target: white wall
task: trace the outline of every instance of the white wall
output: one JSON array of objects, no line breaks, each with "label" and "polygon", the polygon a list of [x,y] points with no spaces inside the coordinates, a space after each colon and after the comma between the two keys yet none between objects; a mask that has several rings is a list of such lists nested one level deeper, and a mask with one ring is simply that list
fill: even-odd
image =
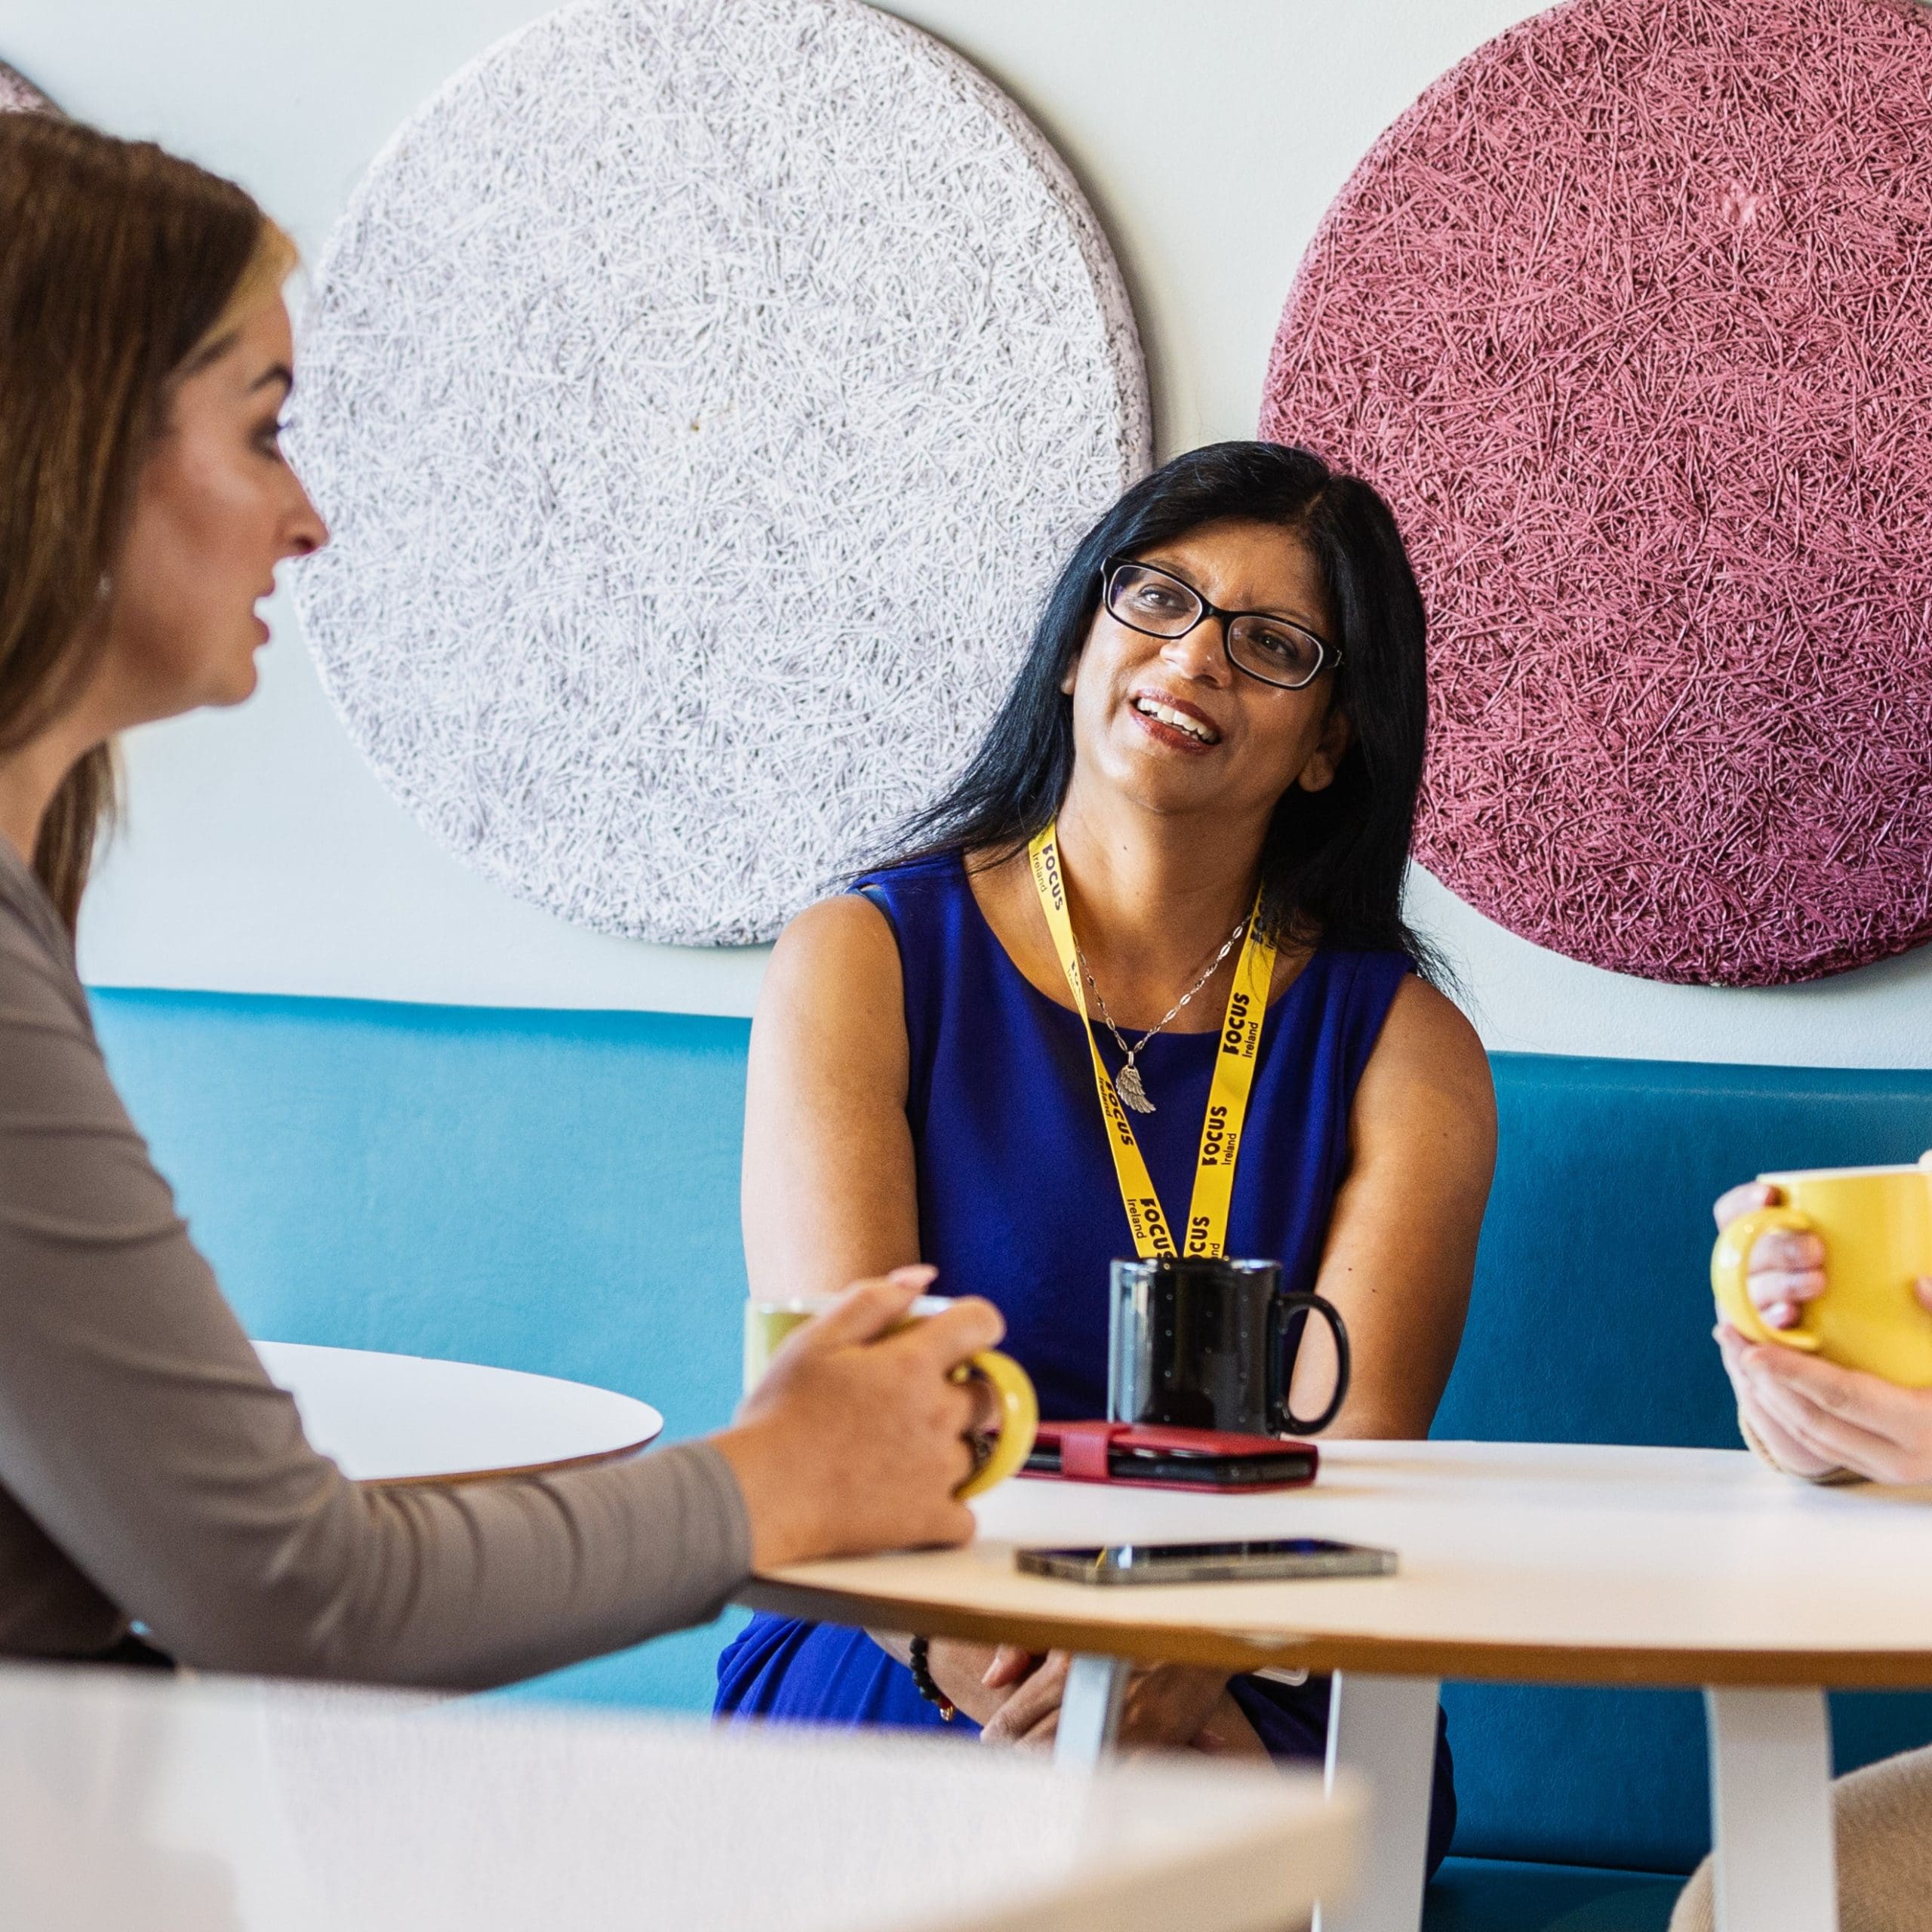
[{"label": "white wall", "polygon": [[[1520,0],[900,0],[891,9],[940,35],[983,67],[1035,115],[1082,179],[1123,260],[1150,356],[1161,453],[1253,431],[1266,352],[1291,274],[1317,220],[1372,138],[1437,74],[1491,35],[1537,9]],[[278,599],[260,695],[244,711],[160,727],[129,743],[132,823],[100,875],[83,931],[84,968],[95,982],[469,1001],[749,1011],[763,955],[651,947],[585,934],[510,898],[445,854],[387,798],[349,743],[318,687],[291,611]],[[543,8],[540,0],[334,0],[323,10],[239,0],[0,0],[0,50],[73,112],[119,132],[153,137],[246,183],[315,254],[352,183],[392,128],[464,60]],[[1414,910],[1458,963],[1491,1044],[1553,1051],[1850,1065],[1926,1064],[1932,1054],[1932,951],[1811,987],[1757,993],[1660,987],[1584,968],[1512,939],[1420,877]]]}]

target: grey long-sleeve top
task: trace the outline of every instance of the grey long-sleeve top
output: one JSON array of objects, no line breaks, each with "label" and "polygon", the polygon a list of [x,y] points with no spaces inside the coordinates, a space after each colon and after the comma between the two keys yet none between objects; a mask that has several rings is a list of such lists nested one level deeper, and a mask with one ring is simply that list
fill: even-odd
[{"label": "grey long-sleeve top", "polygon": [[743,1500],[725,1460],[708,1444],[685,1444],[623,1463],[550,1475],[383,1490],[354,1484],[306,1442],[292,1399],[269,1381],[118,1100],[98,1048],[66,932],[33,875],[0,838],[0,1654],[79,1657],[111,1647],[135,1619],[180,1660],[210,1669],[450,1687],[481,1687],[553,1668],[712,1616],[748,1571],[750,1535]]}]

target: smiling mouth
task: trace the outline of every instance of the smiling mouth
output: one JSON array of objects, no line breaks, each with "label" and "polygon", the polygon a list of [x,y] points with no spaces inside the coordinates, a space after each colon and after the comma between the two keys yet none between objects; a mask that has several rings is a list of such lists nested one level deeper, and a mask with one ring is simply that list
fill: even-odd
[{"label": "smiling mouth", "polygon": [[1132,706],[1140,715],[1185,734],[1205,746],[1220,743],[1220,734],[1201,718],[1177,709],[1145,694],[1137,694],[1131,700]]}]

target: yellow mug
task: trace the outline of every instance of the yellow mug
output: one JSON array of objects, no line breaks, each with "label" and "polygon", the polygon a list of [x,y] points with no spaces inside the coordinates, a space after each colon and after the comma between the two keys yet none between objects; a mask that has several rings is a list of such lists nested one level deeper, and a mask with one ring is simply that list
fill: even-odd
[{"label": "yellow mug", "polygon": [[[1916,1164],[1766,1173],[1758,1178],[1780,1189],[1785,1204],[1747,1212],[1721,1231],[1712,1255],[1711,1279],[1718,1309],[1733,1327],[1749,1339],[1814,1352],[1843,1367],[1871,1372],[1906,1387],[1932,1387],[1932,1317],[1915,1298],[1915,1280],[1932,1272],[1932,1153]],[[1817,1234],[1825,1244],[1827,1286],[1825,1293],[1804,1305],[1798,1327],[1779,1331],[1765,1324],[1746,1290],[1746,1278],[1750,1251],[1761,1234],[1776,1229]]]},{"label": "yellow mug", "polygon": [[[1022,1469],[1033,1446],[1039,1419],[1035,1391],[1025,1370],[1007,1354],[988,1349],[976,1353],[954,1372],[954,1380],[961,1382],[977,1376],[989,1385],[996,1398],[1000,1426],[988,1457],[954,1492],[964,1500],[987,1491]],[[753,1297],[746,1305],[744,1337],[744,1387],[747,1393],[763,1377],[784,1338],[817,1312],[821,1305],[805,1300],[762,1300]],[[946,1297],[922,1296],[912,1305],[907,1320],[921,1319],[951,1306]]]}]

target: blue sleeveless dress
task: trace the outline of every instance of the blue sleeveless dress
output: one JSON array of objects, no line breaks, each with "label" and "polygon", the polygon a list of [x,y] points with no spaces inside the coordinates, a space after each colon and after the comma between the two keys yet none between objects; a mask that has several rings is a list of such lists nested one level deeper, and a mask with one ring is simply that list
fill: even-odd
[{"label": "blue sleeveless dress", "polygon": [[[891,921],[901,957],[911,1062],[908,1109],[917,1159],[921,1258],[938,1266],[937,1293],[986,1296],[1008,1322],[1004,1348],[1029,1371],[1048,1420],[1105,1415],[1109,1263],[1132,1251],[1079,1017],[1039,992],[1019,971],[981,914],[957,854],[881,870],[859,882]],[[1228,1226],[1229,1253],[1280,1259],[1287,1288],[1314,1287],[1334,1198],[1346,1171],[1352,1097],[1410,962],[1400,954],[1319,949],[1268,1012]],[[926,1728],[942,1722],[905,1670],[860,1631],[759,1614],[720,1656],[715,1711],[721,1716]],[[1138,1057],[1156,1112],[1135,1118],[1136,1134],[1171,1220],[1185,1214],[1218,1036],[1211,1032],[1156,1035]],[[1234,1680],[1232,1693],[1270,1752],[1281,1758],[1320,1758],[1325,1746],[1327,1680],[1294,1687],[1246,1676]],[[1439,1739],[1430,1848],[1432,1870],[1447,1848],[1455,1810],[1446,1739]],[[949,1729],[974,1734],[963,1714]],[[1118,1056],[1102,1033],[1109,1066]]]}]

